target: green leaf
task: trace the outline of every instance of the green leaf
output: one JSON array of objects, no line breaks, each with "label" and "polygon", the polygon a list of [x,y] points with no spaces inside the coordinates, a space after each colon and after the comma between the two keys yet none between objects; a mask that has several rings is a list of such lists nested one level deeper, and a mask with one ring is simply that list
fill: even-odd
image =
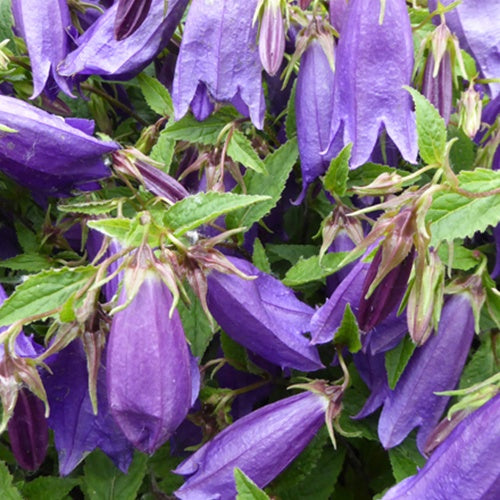
[{"label": "green leaf", "polygon": [[405,336],[403,340],[393,349],[387,352],[385,356],[385,365],[388,377],[388,382],[391,389],[394,389],[398,381],[413,353],[416,347],[408,336]]},{"label": "green leaf", "polygon": [[165,173],[169,173],[170,168],[172,161],[174,153],[176,141],[168,137],[166,133],[162,130],[155,145],[153,147],[150,153],[150,157],[155,161],[162,164],[162,169]]},{"label": "green leaf", "polygon": [[416,112],[416,121],[418,140],[419,153],[424,162],[428,164],[442,163],[445,154],[447,134],[446,133],[446,126],[444,121],[435,107],[421,94],[416,90],[405,86],[405,89],[411,94],[415,104]]},{"label": "green leaf", "polygon": [[232,193],[228,193],[209,192],[207,193],[198,193],[183,199],[167,209],[165,214],[164,221],[165,225],[174,230],[176,236],[179,236],[197,227],[222,215],[254,204],[266,202],[269,198],[268,196],[252,195],[240,195]]},{"label": "green leaf", "polygon": [[[378,177],[383,173],[401,173],[392,167],[385,165],[373,163],[366,163],[353,170],[349,170],[348,188],[355,186],[362,186],[367,185],[371,183]],[[401,172],[402,176],[406,173]]]},{"label": "green leaf", "polygon": [[474,164],[476,151],[476,146],[472,140],[464,133],[462,129],[457,128],[450,125],[448,128],[448,140],[455,139],[455,140],[451,148],[449,156],[450,162],[454,172],[457,173],[463,170],[471,170]]},{"label": "green leaf", "polygon": [[492,344],[492,340],[491,335],[486,334],[486,335],[481,336],[481,344],[465,367],[461,376],[459,384],[459,389],[467,388],[479,383],[492,376],[498,371],[497,360],[500,356],[500,342],[496,341],[494,347]]},{"label": "green leaf", "polygon": [[[451,268],[466,271],[477,267],[481,260],[481,256],[477,257],[475,251],[466,248],[459,244],[455,243],[453,246]],[[449,249],[448,245],[444,244],[438,248],[438,254],[443,263],[448,265],[449,261]]]},{"label": "green leaf", "polygon": [[183,484],[184,480],[182,476],[174,474],[171,471],[175,469],[183,459],[178,456],[172,455],[169,444],[168,442],[164,445],[149,458],[148,464],[148,470],[152,471],[158,483],[160,490],[170,495]]},{"label": "green leaf", "polygon": [[293,84],[292,90],[290,96],[287,106],[287,112],[285,122],[285,130],[288,141],[297,135],[296,124],[295,96],[296,96],[296,79]]},{"label": "green leaf", "polygon": [[23,500],[23,499],[17,488],[12,484],[13,478],[10,473],[6,465],[3,461],[0,461],[0,488],[1,496],[2,500]]},{"label": "green leaf", "polygon": [[0,306],[0,326],[8,325],[20,320],[36,315],[50,316],[52,310],[60,307],[70,298],[72,294],[80,290],[96,272],[96,267],[90,266],[71,268],[51,269],[29,277],[17,287],[13,294]]},{"label": "green leaf", "polygon": [[347,181],[349,173],[349,160],[351,155],[352,143],[350,143],[342,149],[336,158],[332,159],[329,167],[324,178],[324,186],[330,193],[341,197],[345,195],[347,188]]},{"label": "green leaf", "polygon": [[423,467],[426,461],[426,460],[420,453],[416,445],[416,441],[414,437],[409,437],[400,445],[389,450],[389,457],[395,480],[399,482],[408,477],[417,473],[419,468]]},{"label": "green leaf", "polygon": [[99,450],[95,450],[85,460],[83,481],[82,488],[88,500],[136,500],[139,488],[141,485],[146,472],[146,465],[148,458],[146,455],[136,452],[132,463],[126,475],[116,468],[109,458],[105,454]]},{"label": "green leaf", "polygon": [[23,251],[28,254],[38,253],[39,247],[39,242],[37,237],[35,233],[24,224],[18,220],[14,220],[14,224],[18,241]]},{"label": "green leaf", "polygon": [[131,229],[133,221],[131,219],[121,218],[112,218],[108,219],[91,220],[86,223],[90,228],[94,229],[109,237],[118,239],[122,242],[126,241]]},{"label": "green leaf", "polygon": [[280,260],[285,260],[294,265],[301,258],[306,259],[318,255],[319,251],[318,247],[314,245],[286,244],[266,244],[266,249],[270,255],[270,258],[272,262]]},{"label": "green leaf", "polygon": [[186,115],[181,120],[167,124],[164,130],[165,136],[171,139],[180,140],[206,145],[215,145],[224,126],[236,118],[237,114],[231,113],[226,108],[210,116],[202,122],[197,121],[192,115]]},{"label": "green leaf", "polygon": [[[477,231],[484,232],[489,225],[494,226],[500,222],[500,195],[495,195],[477,198],[472,198],[451,192],[439,192],[434,195],[432,204],[427,214],[427,220],[430,224],[432,234],[431,245],[436,247],[443,240],[453,241],[453,239],[471,236]],[[479,168],[472,171],[462,171],[458,176],[460,188],[474,193],[485,192],[496,189],[500,189],[500,171],[495,171]]]},{"label": "green leaf", "polygon": [[111,199],[109,200],[97,200],[85,202],[80,202],[61,205],[58,205],[58,210],[62,212],[69,213],[78,213],[91,215],[95,215],[106,214],[111,212],[116,209],[119,203],[117,199]]},{"label": "green leaf", "polygon": [[242,471],[236,467],[234,469],[234,475],[236,486],[237,494],[236,500],[269,500],[269,496],[263,491]]},{"label": "green leaf", "polygon": [[21,254],[16,256],[9,259],[4,260],[0,262],[0,267],[9,269],[14,270],[21,270],[31,272],[38,272],[47,268],[50,267],[50,262],[49,257],[38,254]]},{"label": "green leaf", "polygon": [[136,76],[142,93],[149,107],[158,114],[162,116],[170,116],[174,114],[172,99],[166,87],[155,78],[147,75],[144,72]]},{"label": "green leaf", "polygon": [[[254,171],[248,170],[243,178],[249,195],[266,195],[271,198],[267,201],[235,212],[226,218],[226,223],[229,229],[243,226],[250,227],[253,223],[258,221],[272,210],[278,202],[284,189],[285,184],[298,157],[297,141],[295,139],[287,142],[274,152],[266,157],[264,164],[269,175],[264,175]],[[235,192],[240,191],[235,188]]]},{"label": "green leaf", "polygon": [[267,258],[266,252],[259,238],[255,238],[253,249],[252,260],[253,264],[259,269],[269,274],[273,273],[272,272],[268,257]]},{"label": "green leaf", "polygon": [[351,309],[350,304],[346,304],[342,321],[335,335],[334,341],[336,345],[346,346],[351,353],[356,353],[361,349],[362,345],[360,339],[360,333],[356,318]]},{"label": "green leaf", "polygon": [[65,500],[72,489],[79,485],[80,481],[78,479],[46,476],[40,476],[24,484],[21,490],[23,496],[25,500]]},{"label": "green leaf", "polygon": [[350,252],[339,252],[326,254],[320,262],[319,256],[315,256],[305,259],[301,259],[293,266],[287,272],[283,281],[286,286],[295,286],[317,280],[320,280],[332,274],[340,269],[339,265]]},{"label": "green leaf", "polygon": [[235,161],[240,163],[244,166],[262,174],[267,174],[267,172],[263,161],[253,148],[251,143],[244,134],[238,130],[234,130],[228,145],[227,154]]}]

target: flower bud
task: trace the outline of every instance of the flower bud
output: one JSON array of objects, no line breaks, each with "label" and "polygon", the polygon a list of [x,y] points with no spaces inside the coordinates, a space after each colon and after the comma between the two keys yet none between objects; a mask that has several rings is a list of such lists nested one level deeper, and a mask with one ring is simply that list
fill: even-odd
[{"label": "flower bud", "polygon": [[465,134],[471,138],[474,137],[480,128],[481,124],[482,101],[479,92],[475,90],[473,86],[470,86],[467,90],[463,92],[458,104],[459,126],[463,130]]},{"label": "flower bud", "polygon": [[280,68],[284,53],[285,47],[285,42],[284,21],[281,9],[281,0],[265,0],[262,17],[260,25],[259,40],[259,51],[260,59],[265,70],[270,76],[274,76]]}]

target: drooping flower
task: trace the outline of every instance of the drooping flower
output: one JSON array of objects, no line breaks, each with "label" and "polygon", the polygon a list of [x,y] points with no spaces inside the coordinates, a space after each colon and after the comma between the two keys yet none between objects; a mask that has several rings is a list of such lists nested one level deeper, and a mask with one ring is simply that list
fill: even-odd
[{"label": "drooping flower", "polygon": [[93,130],[93,122],[81,119],[69,119],[65,122],[62,118],[50,114],[16,98],[0,96],[0,112],[2,125],[11,129],[0,134],[0,169],[25,187],[50,194],[68,191],[91,181],[108,176],[109,172],[102,159],[103,155],[111,152],[119,147],[116,143],[99,140],[90,135]]},{"label": "drooping flower", "polygon": [[500,498],[500,462],[498,458],[498,450],[500,446],[500,395],[497,395],[462,421],[436,450],[422,469],[415,475],[407,478],[389,490],[382,500],[398,500],[404,498],[441,499],[458,498],[462,500],[491,499]]},{"label": "drooping flower", "polygon": [[308,339],[302,334],[308,331],[313,309],[296,298],[292,290],[283,285],[280,281],[261,271],[245,260],[233,257],[227,257],[231,263],[248,276],[256,276],[256,279],[246,280],[236,275],[213,271],[208,276],[208,309],[225,332],[237,342],[266,359],[283,368],[288,367],[304,371],[312,371],[320,369],[322,365],[315,347],[309,345]]},{"label": "drooping flower", "polygon": [[51,98],[55,98],[60,89],[69,96],[74,97],[71,91],[72,84],[70,80],[58,74],[56,70],[57,66],[66,56],[70,49],[70,39],[68,31],[71,26],[70,12],[66,0],[48,0],[41,2],[34,0],[12,0],[12,8],[16,29],[25,40],[31,63],[33,78],[33,98],[37,97],[45,90]]},{"label": "drooping flower", "polygon": [[369,0],[351,0],[348,5],[343,24],[336,56],[336,72],[333,103],[333,112],[330,138],[331,142],[327,157],[335,157],[338,148],[335,144],[337,134],[343,135],[344,144],[353,143],[351,162],[352,169],[368,161],[383,125],[405,160],[415,163],[417,154],[417,141],[415,120],[409,93],[401,87],[410,84],[413,68],[413,45],[411,27],[405,0],[394,0],[390,2],[381,2]]},{"label": "drooping flower", "polygon": [[264,69],[270,76],[274,76],[278,71],[282,62],[285,49],[285,32],[283,15],[281,9],[281,0],[268,0],[264,3],[260,26],[259,37],[259,55]]},{"label": "drooping flower", "polygon": [[265,104],[261,81],[262,65],[260,61],[257,45],[257,27],[252,21],[258,0],[223,0],[216,2],[208,0],[193,0],[188,15],[176,67],[173,89],[173,99],[176,119],[183,118],[198,91],[218,102],[231,102],[241,114],[250,117],[255,126],[260,129],[263,127]]},{"label": "drooping flower", "polygon": [[472,307],[466,294],[457,294],[448,298],[443,308],[437,333],[429,338],[426,343],[415,351],[394,389],[386,399],[379,421],[378,432],[381,443],[386,448],[391,448],[402,442],[412,429],[418,426],[417,443],[422,451],[428,436],[439,420],[445,408],[449,398],[436,395],[436,392],[454,389],[464,366],[474,333],[474,317]]},{"label": "drooping flower", "polygon": [[[195,377],[195,370],[177,309],[169,316],[173,301],[172,294],[156,272],[148,267],[152,261],[142,262],[139,255],[138,270],[146,273],[136,293],[126,308],[116,313],[113,319],[107,349],[107,387],[110,410],[116,423],[134,446],[145,453],[152,453],[168,439],[185,418],[198,394],[199,375]],[[127,299],[127,291],[125,286],[120,295],[119,303],[124,304]],[[135,270],[127,268],[125,272],[125,283],[130,283],[126,274]]]},{"label": "drooping flower", "polygon": [[128,37],[136,31],[144,21],[151,7],[152,0],[118,0],[114,29],[116,39],[121,40]]},{"label": "drooping flower", "polygon": [[114,34],[114,25],[118,3],[112,5],[78,40],[78,48],[70,53],[58,67],[58,73],[64,76],[80,75],[99,75],[125,79],[135,75],[151,62],[156,55],[166,46],[178,24],[189,0],[170,0],[165,14],[165,0],[153,0],[148,14],[139,28],[128,37],[122,40],[116,40]]},{"label": "drooping flower", "polygon": [[263,407],[238,420],[215,437],[177,467],[174,472],[190,478],[174,493],[181,500],[208,499],[228,500],[237,497],[233,474],[234,467],[238,467],[260,487],[264,487],[285,468],[305,447],[324,423],[329,400],[320,394],[311,392],[305,392],[289,397]]}]

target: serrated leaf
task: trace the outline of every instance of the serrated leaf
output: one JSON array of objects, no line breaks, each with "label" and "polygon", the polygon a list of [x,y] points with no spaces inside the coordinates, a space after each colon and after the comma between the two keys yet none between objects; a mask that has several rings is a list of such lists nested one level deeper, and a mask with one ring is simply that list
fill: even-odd
[{"label": "serrated leaf", "polygon": [[38,254],[21,254],[16,256],[9,259],[4,260],[0,262],[0,267],[9,269],[14,270],[21,270],[31,272],[37,272],[50,267],[50,261],[48,257]]},{"label": "serrated leaf", "polygon": [[121,218],[112,218],[108,219],[93,220],[89,221],[88,220],[87,224],[90,228],[94,229],[109,237],[117,239],[121,241],[125,241],[131,229],[132,223],[133,221],[131,219]]},{"label": "serrated leaf", "polygon": [[474,164],[476,151],[475,151],[477,147],[473,141],[464,133],[462,129],[448,125],[448,140],[455,139],[449,154],[449,159],[454,172],[458,173],[463,170],[471,170]]},{"label": "serrated leaf", "polygon": [[[452,258],[451,266],[453,269],[457,269],[467,271],[476,267],[480,263],[481,257],[477,257],[475,251],[466,248],[458,244],[454,244],[452,252]],[[443,263],[448,265],[449,261],[449,249],[448,245],[444,244],[438,248],[438,254]]]},{"label": "serrated leaf", "polygon": [[171,139],[180,140],[206,145],[215,145],[223,127],[233,120],[237,116],[229,113],[227,109],[214,114],[210,116],[202,122],[197,121],[192,115],[187,115],[178,121],[170,123],[164,129],[165,136]]},{"label": "serrated leaf", "polygon": [[240,195],[232,193],[221,193],[215,192],[201,193],[190,196],[176,203],[167,209],[164,218],[164,222],[166,226],[174,230],[174,235],[179,236],[201,225],[222,215],[254,204],[266,202],[269,198],[268,196],[252,195]]},{"label": "serrated leaf", "polygon": [[[267,156],[264,162],[265,167],[269,175],[265,175],[252,171],[248,170],[243,178],[249,195],[266,195],[270,197],[268,201],[235,212],[226,218],[226,223],[229,229],[244,226],[249,227],[266,215],[275,207],[279,200],[284,189],[285,184],[298,157],[298,150],[296,138],[281,146],[278,150]],[[234,192],[238,192],[237,188]]]},{"label": "serrated leaf", "polygon": [[234,130],[228,145],[227,154],[235,161],[240,163],[244,166],[262,174],[267,174],[267,172],[263,160],[258,155],[245,135],[238,130]]},{"label": "serrated leaf", "polygon": [[[427,220],[430,224],[432,234],[431,245],[436,246],[443,240],[453,241],[453,239],[471,236],[477,231],[484,232],[489,225],[494,226],[500,222],[500,195],[472,198],[451,192],[439,192],[434,195],[432,204],[427,214]],[[478,168],[472,171],[463,171],[458,175],[459,187],[472,193],[486,192],[491,190],[500,189],[500,171],[495,171]]]},{"label": "serrated leaf", "polygon": [[389,386],[393,390],[411,357],[416,347],[407,335],[395,348],[387,352],[385,356],[385,365],[387,373]]},{"label": "serrated leaf", "polygon": [[253,264],[260,270],[270,274],[272,273],[271,267],[265,250],[259,238],[255,238],[253,249],[252,260]]},{"label": "serrated leaf", "polygon": [[0,306],[0,326],[5,326],[35,315],[50,316],[52,310],[60,307],[77,291],[81,289],[96,272],[96,267],[90,266],[71,268],[51,269],[29,277],[17,287],[13,294]]},{"label": "serrated leaf", "polygon": [[146,472],[147,456],[136,452],[126,475],[120,472],[103,452],[96,450],[87,457],[85,461],[82,487],[87,499],[94,500],[135,500],[140,487]]},{"label": "serrated leaf", "polygon": [[19,491],[13,484],[13,478],[10,473],[6,465],[3,461],[0,461],[0,491],[2,495],[2,500],[24,500],[19,492]]},{"label": "serrated leaf", "polygon": [[293,266],[287,272],[283,281],[284,284],[291,287],[317,280],[325,278],[340,269],[339,265],[350,252],[338,252],[325,254],[321,262],[319,256],[314,256],[307,259],[301,259]]},{"label": "serrated leaf", "polygon": [[60,477],[40,476],[23,485],[21,491],[25,500],[65,500],[72,489],[79,485],[80,481],[76,479]]},{"label": "serrated leaf", "polygon": [[334,341],[336,345],[345,346],[352,353],[358,352],[362,346],[360,339],[360,333],[356,318],[351,309],[350,304],[346,304],[342,321],[335,335]]},{"label": "serrated leaf", "polygon": [[347,188],[347,181],[349,173],[349,160],[351,155],[352,143],[350,143],[342,149],[336,158],[332,159],[323,181],[325,188],[331,193],[341,197],[345,195]]},{"label": "serrated leaf", "polygon": [[144,73],[140,73],[137,77],[138,82],[142,93],[149,107],[158,114],[162,116],[170,116],[174,114],[172,99],[166,87],[154,77],[149,76]]},{"label": "serrated leaf", "polygon": [[416,124],[417,128],[419,152],[421,157],[425,163],[429,164],[442,163],[445,153],[447,136],[445,123],[438,111],[425,97],[416,90],[409,87],[404,87],[411,95],[414,101],[416,110]]},{"label": "serrated leaf", "polygon": [[25,225],[18,220],[14,220],[14,224],[18,241],[23,251],[28,254],[37,253],[39,248],[39,242],[36,234]]},{"label": "serrated leaf", "polygon": [[170,168],[172,161],[175,148],[175,140],[171,139],[164,133],[164,129],[159,135],[158,139],[156,143],[153,147],[150,153],[150,158],[162,165],[162,169],[165,173],[169,173]]},{"label": "serrated leaf", "polygon": [[58,205],[58,210],[62,212],[69,213],[78,213],[92,215],[106,214],[116,209],[118,205],[118,200],[114,199],[109,200],[98,200],[86,202],[81,202],[62,205]]},{"label": "serrated leaf", "polygon": [[242,471],[236,467],[234,469],[234,475],[236,486],[237,493],[236,500],[269,500],[269,496],[263,491]]},{"label": "serrated leaf", "polygon": [[395,480],[399,482],[408,477],[417,473],[419,468],[420,468],[424,465],[426,461],[419,451],[416,445],[416,441],[414,437],[409,437],[400,445],[389,450],[389,457]]}]

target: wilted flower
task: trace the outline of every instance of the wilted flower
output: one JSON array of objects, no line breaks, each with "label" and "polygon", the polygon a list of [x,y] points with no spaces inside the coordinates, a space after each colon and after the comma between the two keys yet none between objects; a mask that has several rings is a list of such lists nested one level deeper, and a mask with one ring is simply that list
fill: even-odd
[{"label": "wilted flower", "polygon": [[66,59],[58,66],[58,71],[61,75],[70,76],[78,74],[85,75],[111,75],[116,78],[128,78],[136,74],[149,64],[152,60],[168,43],[180,20],[189,0],[170,0],[165,14],[165,0],[153,0],[148,14],[139,28],[127,38],[122,40],[116,40],[114,34],[114,24],[118,6],[116,2],[78,39],[78,48],[67,55]]},{"label": "wilted flower", "polygon": [[281,9],[281,0],[264,0],[262,11],[262,18],[260,23],[259,38],[259,54],[264,70],[271,76],[275,75],[281,66],[285,49],[285,32],[283,15]]},{"label": "wilted flower", "polygon": [[108,176],[109,172],[102,159],[103,155],[119,148],[116,143],[99,140],[90,135],[93,130],[93,122],[81,119],[69,119],[65,121],[60,117],[50,114],[16,98],[0,96],[0,113],[3,126],[10,130],[0,133],[0,169],[21,184],[31,189],[48,193],[66,192],[87,182]]},{"label": "wilted flower", "polygon": [[151,6],[152,0],[118,0],[118,4],[114,27],[115,36],[118,41],[128,37],[136,31],[144,21],[148,13]]},{"label": "wilted flower", "polygon": [[389,490],[382,500],[399,500],[403,498],[421,499],[432,499],[459,498],[464,500],[491,499],[500,498],[500,462],[498,458],[498,452],[500,445],[500,396],[499,394],[462,421],[436,450],[422,469],[415,475],[407,478]]},{"label": "wilted flower", "polygon": [[265,273],[260,271],[250,263],[236,257],[228,257],[228,260],[246,275],[256,277],[256,279],[246,280],[236,275],[213,271],[208,276],[208,305],[210,312],[225,332],[237,342],[275,364],[283,368],[288,367],[308,372],[320,369],[322,365],[315,347],[309,345],[308,339],[302,334],[308,331],[313,309],[296,298],[292,290],[283,285],[280,281]]},{"label": "wilted flower", "polygon": [[[125,284],[130,282],[127,273],[132,273],[135,280],[137,271],[144,273],[138,290],[128,306],[114,315],[107,348],[107,385],[110,411],[119,427],[134,446],[146,453],[152,453],[168,439],[184,419],[197,396],[199,377],[194,372],[198,370],[193,364],[178,312],[174,310],[169,318],[173,300],[171,293],[158,274],[149,267],[155,261],[142,262],[140,254],[136,269],[126,268],[125,273]],[[127,299],[127,291],[125,286],[120,295],[119,303],[124,304]]]},{"label": "wilted flower", "polygon": [[67,0],[46,0],[42,2],[35,0],[12,0],[12,11],[16,27],[19,33],[25,40],[30,58],[33,76],[33,98],[38,97],[44,89],[51,98],[55,98],[60,89],[69,96],[73,97],[71,90],[71,81],[57,73],[57,66],[66,56],[70,49],[70,42],[69,29],[72,25]]},{"label": "wilted flower", "polygon": [[343,135],[344,144],[353,143],[351,167],[355,168],[368,160],[377,140],[382,124],[406,161],[415,162],[417,154],[417,141],[415,121],[410,96],[402,87],[410,84],[413,68],[413,45],[411,27],[405,0],[394,0],[390,2],[382,2],[370,0],[353,0],[349,2],[337,50],[332,122],[331,129],[331,144],[327,156],[332,157],[336,155],[338,147],[335,143],[337,134]]},{"label": "wilted flower", "polygon": [[322,393],[304,392],[297,395],[289,397],[263,407],[238,420],[215,437],[177,467],[174,472],[189,477],[182,487],[174,493],[181,500],[202,499],[213,499],[228,500],[237,497],[233,474],[234,467],[238,467],[260,487],[264,487],[286,467],[305,447],[324,423],[329,401]]},{"label": "wilted flower", "polygon": [[216,101],[232,103],[240,113],[250,117],[255,126],[260,129],[263,127],[265,104],[261,81],[262,68],[256,43],[258,26],[251,24],[258,0],[223,0],[216,2],[208,0],[193,0],[187,18],[176,69],[173,87],[173,98],[176,120],[185,115],[197,92]]},{"label": "wilted flower", "polygon": [[448,298],[444,305],[437,333],[429,338],[424,346],[417,349],[408,363],[395,388],[386,399],[379,421],[378,432],[381,443],[386,448],[391,448],[401,443],[413,428],[418,426],[417,443],[422,451],[428,436],[437,423],[446,406],[449,398],[436,395],[436,392],[453,389],[457,383],[466,360],[474,333],[474,317],[472,307],[466,294],[457,294]]}]

